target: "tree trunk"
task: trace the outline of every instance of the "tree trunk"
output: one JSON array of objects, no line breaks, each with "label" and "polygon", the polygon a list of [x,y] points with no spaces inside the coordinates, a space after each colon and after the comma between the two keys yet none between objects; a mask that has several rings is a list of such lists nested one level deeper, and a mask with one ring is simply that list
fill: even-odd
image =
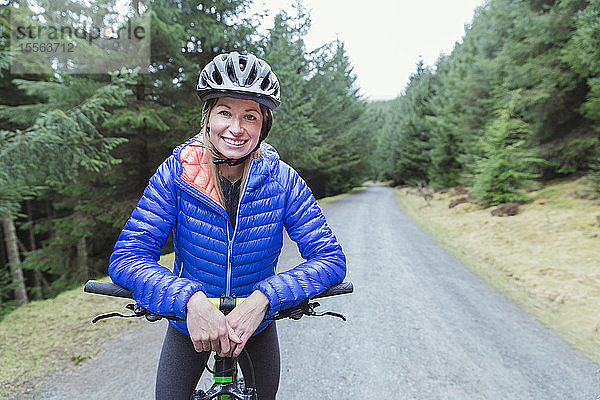
[{"label": "tree trunk", "polygon": [[[37,244],[35,238],[35,233],[32,208],[30,201],[26,201],[26,205],[29,225],[28,229],[29,237],[29,247],[30,251],[37,249]],[[39,269],[34,269],[33,271],[34,289],[33,294],[34,298],[39,300],[43,298],[43,287],[44,277]]]},{"label": "tree trunk", "polygon": [[77,247],[77,264],[78,278],[80,282],[86,281],[89,277],[88,263],[87,246],[86,238],[83,235],[79,240]]},{"label": "tree trunk", "polygon": [[20,267],[21,262],[18,249],[18,244],[15,226],[13,220],[7,215],[3,213],[2,218],[3,226],[8,258],[14,289],[15,299],[18,306],[24,305],[28,303],[27,293],[26,291],[23,273],[21,266]]}]

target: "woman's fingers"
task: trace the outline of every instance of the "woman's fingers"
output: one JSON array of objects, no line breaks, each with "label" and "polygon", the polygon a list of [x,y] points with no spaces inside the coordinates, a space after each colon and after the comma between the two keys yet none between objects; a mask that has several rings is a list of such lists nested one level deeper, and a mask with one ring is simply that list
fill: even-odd
[{"label": "woman's fingers", "polygon": [[229,340],[236,344],[240,344],[244,342],[243,341],[240,334],[236,333],[236,331],[229,325],[229,321],[228,323],[228,334]]},{"label": "woman's fingers", "polygon": [[213,351],[222,356],[231,356],[236,357],[240,355],[247,341],[262,321],[269,303],[265,295],[258,291],[254,291],[244,302],[225,317],[206,297],[203,292],[196,292],[189,300],[187,306],[187,322],[188,330],[196,351]]},{"label": "woman's fingers", "polygon": [[188,330],[196,351],[214,351],[221,354],[225,350],[230,353],[228,324],[224,315],[217,309],[211,303],[202,292],[196,292],[189,300],[187,304],[187,319],[186,319]]},{"label": "woman's fingers", "polygon": [[224,357],[228,357],[231,352],[231,344],[228,335],[225,335],[220,337],[219,342],[219,350],[214,350],[219,356]]},{"label": "woman's fingers", "polygon": [[210,349],[208,349],[218,353],[221,352],[220,339],[219,338],[209,341]]},{"label": "woman's fingers", "polygon": [[243,343],[235,346],[235,348],[232,353],[231,357],[235,358],[239,356],[243,350],[245,345],[245,343]]}]

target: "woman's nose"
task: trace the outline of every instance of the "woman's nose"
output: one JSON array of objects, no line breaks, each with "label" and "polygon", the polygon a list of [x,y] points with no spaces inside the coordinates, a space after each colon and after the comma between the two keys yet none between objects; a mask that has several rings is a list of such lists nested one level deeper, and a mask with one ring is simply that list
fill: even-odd
[{"label": "woman's nose", "polygon": [[229,127],[230,132],[235,135],[238,135],[242,133],[242,124],[240,118],[233,118]]}]

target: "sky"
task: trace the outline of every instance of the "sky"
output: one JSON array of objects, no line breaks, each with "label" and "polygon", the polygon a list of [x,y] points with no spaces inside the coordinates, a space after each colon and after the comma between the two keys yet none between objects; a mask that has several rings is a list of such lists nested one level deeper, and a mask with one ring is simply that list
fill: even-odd
[{"label": "sky", "polygon": [[[457,41],[461,41],[464,34],[464,27],[471,22],[476,7],[483,4],[484,0],[305,0],[303,4],[311,13],[311,29],[306,39],[307,50],[311,50],[339,38],[344,41],[347,53],[354,68],[361,95],[370,100],[384,100],[393,99],[403,92],[411,73],[415,72],[417,63],[421,57],[426,65],[433,65],[442,53],[449,54]],[[255,0],[252,10],[269,10],[269,17],[266,21],[265,29],[272,27],[272,19],[279,9],[291,10],[292,0]]]}]

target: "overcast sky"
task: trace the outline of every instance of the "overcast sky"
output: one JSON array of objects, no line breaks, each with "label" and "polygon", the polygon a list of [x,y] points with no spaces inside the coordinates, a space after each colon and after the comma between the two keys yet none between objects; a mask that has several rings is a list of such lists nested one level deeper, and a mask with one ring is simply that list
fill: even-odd
[{"label": "overcast sky", "polygon": [[[421,56],[427,65],[433,65],[441,53],[450,53],[456,41],[460,41],[464,34],[464,26],[471,22],[475,8],[483,4],[485,0],[360,0],[304,0],[304,4],[311,12],[311,30],[306,40],[307,48],[311,50],[333,40],[338,37],[344,41],[362,94],[372,100],[389,99],[394,98],[403,91],[410,75],[416,68],[416,64]],[[253,9],[266,9],[270,11],[267,28],[272,27],[272,18],[281,7],[291,11],[292,0],[256,0]]]}]

